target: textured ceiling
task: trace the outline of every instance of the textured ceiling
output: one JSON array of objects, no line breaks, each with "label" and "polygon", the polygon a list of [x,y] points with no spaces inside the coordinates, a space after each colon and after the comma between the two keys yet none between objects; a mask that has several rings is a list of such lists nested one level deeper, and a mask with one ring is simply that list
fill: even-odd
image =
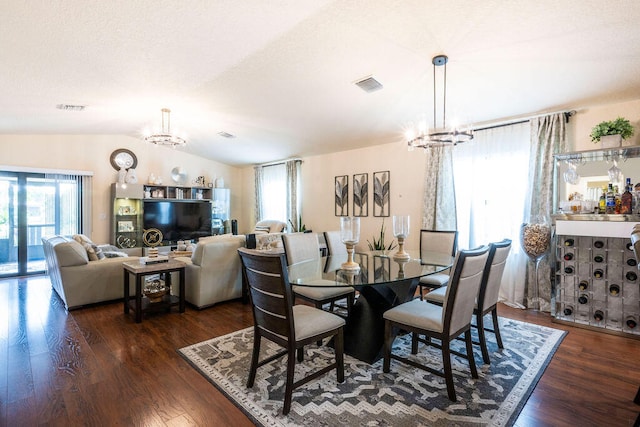
[{"label": "textured ceiling", "polygon": [[[183,150],[230,164],[249,164],[401,141],[405,125],[424,116],[432,118],[433,76],[431,57],[443,53],[449,56],[447,119],[476,124],[530,114],[640,98],[640,2],[633,0],[533,0],[529,1],[473,0],[350,0],[328,1],[314,0],[172,1],[164,0],[88,1],[84,0],[32,1],[8,0],[1,2],[0,49],[0,134],[124,134],[136,137],[160,126],[160,108],[172,108],[172,129],[185,135],[190,143]],[[385,88],[368,95],[352,83],[372,74]],[[84,112],[59,111],[54,107],[59,103],[88,105]],[[220,130],[237,136],[232,140],[217,135]]]}]

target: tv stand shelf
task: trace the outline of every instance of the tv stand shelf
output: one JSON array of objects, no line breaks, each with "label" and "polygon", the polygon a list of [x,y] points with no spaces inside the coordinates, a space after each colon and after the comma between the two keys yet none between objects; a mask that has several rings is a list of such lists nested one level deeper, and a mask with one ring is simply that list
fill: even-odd
[{"label": "tv stand shelf", "polygon": [[155,200],[159,199],[170,200],[196,200],[194,201],[205,200],[210,201],[212,197],[213,188],[205,187],[166,186],[160,185],[144,185],[144,200]]}]

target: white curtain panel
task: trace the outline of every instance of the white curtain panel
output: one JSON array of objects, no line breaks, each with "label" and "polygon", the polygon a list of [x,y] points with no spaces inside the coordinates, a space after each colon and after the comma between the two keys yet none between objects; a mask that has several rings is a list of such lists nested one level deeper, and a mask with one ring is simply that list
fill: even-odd
[{"label": "white curtain panel", "polygon": [[257,220],[278,220],[286,223],[288,218],[287,199],[287,168],[285,163],[263,166],[262,171],[261,199],[260,203],[261,207],[261,215]]},{"label": "white curtain panel", "polygon": [[287,218],[299,227],[301,227],[302,223],[298,224],[299,216],[301,216],[299,199],[300,189],[300,181],[299,183],[301,160],[291,160],[286,162],[287,184]]},{"label": "white curtain panel", "polygon": [[528,189],[531,139],[530,122],[492,128],[491,129],[476,131],[473,141],[456,146],[453,150],[453,163],[457,212],[458,236],[458,245],[460,249],[471,248],[508,238],[514,242],[507,262],[500,291],[500,300],[512,306],[524,308],[526,270],[528,259],[520,247],[520,227],[528,210]]}]

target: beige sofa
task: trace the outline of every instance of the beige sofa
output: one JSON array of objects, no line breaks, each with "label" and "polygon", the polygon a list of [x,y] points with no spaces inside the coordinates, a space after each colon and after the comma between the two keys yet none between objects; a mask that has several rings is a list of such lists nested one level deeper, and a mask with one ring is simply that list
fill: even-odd
[{"label": "beige sofa", "polygon": [[186,301],[200,309],[211,306],[219,302],[240,298],[242,294],[242,279],[241,264],[237,249],[245,246],[245,235],[222,235],[202,238],[199,241],[191,257],[177,257],[186,263],[186,290],[185,297]]},{"label": "beige sofa", "polygon": [[123,298],[123,270],[122,263],[126,261],[138,260],[138,257],[125,257],[105,258],[90,262],[87,250],[83,245],[69,237],[58,236],[42,237],[42,239],[48,274],[54,290],[62,300],[67,310],[72,310],[90,304],[115,300]]}]

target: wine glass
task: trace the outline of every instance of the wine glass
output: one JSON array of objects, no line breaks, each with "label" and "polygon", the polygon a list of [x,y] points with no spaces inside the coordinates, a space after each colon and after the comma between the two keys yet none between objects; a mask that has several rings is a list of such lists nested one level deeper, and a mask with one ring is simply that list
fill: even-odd
[{"label": "wine glass", "polygon": [[410,219],[409,215],[393,215],[393,231],[394,235],[398,240],[398,250],[396,254],[392,257],[397,260],[406,260],[410,259],[410,255],[404,251],[404,239],[408,236],[410,227]]},{"label": "wine glass", "polygon": [[532,308],[536,310],[540,309],[539,290],[539,276],[538,278],[539,263],[546,254],[550,246],[551,236],[551,229],[548,221],[543,217],[537,217],[532,222],[521,224],[521,244],[525,254],[535,263],[535,285],[533,290],[532,303]]},{"label": "wine glass", "polygon": [[360,217],[340,217],[341,233],[341,240],[346,246],[348,258],[346,262],[341,265],[341,268],[345,270],[359,270],[360,268],[359,264],[354,261],[353,257],[355,245],[359,242],[360,232]]}]

